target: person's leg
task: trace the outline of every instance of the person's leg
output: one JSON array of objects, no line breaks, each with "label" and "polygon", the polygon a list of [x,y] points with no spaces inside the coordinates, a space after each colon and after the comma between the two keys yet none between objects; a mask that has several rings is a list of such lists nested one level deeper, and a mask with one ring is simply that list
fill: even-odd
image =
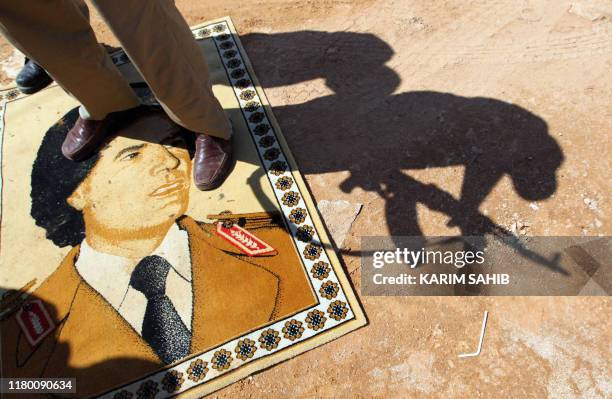
[{"label": "person's leg", "polygon": [[[53,80],[45,70],[33,60],[26,57],[23,67],[16,77],[15,82],[20,91],[25,94],[33,94],[43,89],[53,82]],[[74,0],[87,20],[89,20],[89,10],[86,4],[83,0]]]},{"label": "person's leg", "polygon": [[231,127],[219,102],[214,96],[209,78],[207,63],[186,22],[171,0],[150,0],[146,1],[134,0],[93,0],[94,4],[122,45],[126,53],[147,83],[164,109],[175,122],[194,132],[201,133],[228,140],[231,135]]},{"label": "person's leg", "polygon": [[91,119],[102,120],[110,113],[136,107],[140,102],[115,66],[104,48],[97,41],[89,23],[83,1],[63,0],[1,0],[0,5],[0,31],[8,41],[41,66],[68,92],[74,96],[85,108]]}]

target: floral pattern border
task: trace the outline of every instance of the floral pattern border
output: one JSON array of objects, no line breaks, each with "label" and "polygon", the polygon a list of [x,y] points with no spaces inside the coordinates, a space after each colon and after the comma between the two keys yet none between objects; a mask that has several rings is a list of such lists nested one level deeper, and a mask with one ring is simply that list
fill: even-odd
[{"label": "floral pattern border", "polygon": [[[316,306],[235,339],[164,370],[105,394],[103,398],[128,399],[161,398],[175,395],[215,379],[250,362],[270,355],[336,327],[354,318],[354,314],[324,249],[299,188],[277,138],[277,134],[268,117],[228,23],[224,21],[193,29],[195,39],[213,39],[231,84],[281,210],[289,228],[319,302]],[[116,66],[128,63],[129,59],[121,50],[110,55]]]}]

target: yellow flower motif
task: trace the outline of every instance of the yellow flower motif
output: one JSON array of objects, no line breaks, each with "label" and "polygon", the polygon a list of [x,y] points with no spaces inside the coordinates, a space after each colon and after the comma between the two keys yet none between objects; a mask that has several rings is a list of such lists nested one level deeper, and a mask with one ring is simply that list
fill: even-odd
[{"label": "yellow flower motif", "polygon": [[314,234],[314,230],[311,226],[305,225],[298,227],[297,231],[296,232],[296,238],[301,241],[306,243],[312,240]]},{"label": "yellow flower motif", "polygon": [[260,344],[261,348],[265,348],[269,351],[274,349],[278,347],[278,343],[279,343],[281,339],[278,332],[272,329],[268,329],[263,331],[259,339]]},{"label": "yellow flower motif", "polygon": [[157,382],[151,380],[147,380],[141,384],[137,392],[137,399],[147,399],[155,397],[159,391]]},{"label": "yellow flower motif", "polygon": [[270,135],[269,136],[265,136],[260,139],[258,143],[260,147],[266,148],[272,146],[276,141],[274,137]]},{"label": "yellow flower motif", "polygon": [[289,219],[292,223],[299,224],[303,223],[305,220],[307,213],[306,214],[306,209],[302,208],[295,208],[290,212]]},{"label": "yellow flower motif", "polygon": [[235,50],[228,50],[223,53],[223,57],[227,59],[231,59],[235,57],[237,55],[237,51]]},{"label": "yellow flower motif", "polygon": [[238,341],[237,345],[235,349],[236,355],[241,360],[245,361],[248,359],[253,357],[255,352],[257,349],[255,341],[248,339],[244,339],[239,341]]},{"label": "yellow flower motif", "polygon": [[290,177],[283,176],[285,177],[280,177],[275,184],[275,187],[280,190],[284,191],[290,188],[293,184],[293,179]]},{"label": "yellow flower motif", "polygon": [[324,297],[327,299],[332,299],[336,297],[338,292],[339,292],[339,285],[331,281],[326,281],[320,288],[319,293]]},{"label": "yellow flower motif", "polygon": [[298,339],[303,335],[304,329],[302,326],[303,323],[297,320],[293,319],[286,322],[284,328],[283,326],[282,332],[284,333],[284,337],[292,341]]},{"label": "yellow flower motif", "polygon": [[319,329],[323,328],[326,321],[327,320],[323,312],[315,309],[307,314],[305,321],[308,327],[315,331],[319,330]]},{"label": "yellow flower motif", "polygon": [[197,359],[191,362],[189,367],[187,370],[188,378],[192,381],[197,382],[203,380],[206,376],[206,375],[209,370],[207,366],[209,364],[201,359]]},{"label": "yellow flower motif", "polygon": [[220,371],[224,370],[229,368],[233,359],[231,354],[232,353],[224,349],[222,349],[215,352],[211,361],[213,369]]},{"label": "yellow flower motif", "polygon": [[[249,122],[254,123],[254,124],[259,123],[263,121],[265,116],[262,112],[254,112],[248,117]],[[238,71],[240,70],[236,70],[234,72]]]},{"label": "yellow flower motif", "polygon": [[231,77],[235,79],[237,79],[242,78],[245,74],[245,70],[241,68],[237,68],[239,69],[234,69],[230,74]]},{"label": "yellow flower motif", "polygon": [[248,79],[241,79],[236,82],[235,81],[235,86],[240,89],[244,89],[248,87],[251,83],[252,82]]},{"label": "yellow flower motif", "polygon": [[219,46],[221,49],[226,50],[231,48],[235,46],[234,45],[232,41],[226,41],[222,43]]},{"label": "yellow flower motif", "polygon": [[168,393],[172,393],[178,391],[184,382],[183,373],[176,370],[172,370],[165,375],[162,381],[162,386]]},{"label": "yellow flower motif", "polygon": [[330,317],[338,321],[339,321],[345,318],[348,312],[348,308],[347,308],[345,303],[341,301],[337,300],[333,302],[332,302],[328,308],[327,311],[329,313]]},{"label": "yellow flower motif", "polygon": [[263,158],[267,160],[272,161],[278,158],[280,154],[280,150],[278,148],[274,147],[266,150],[263,155]]},{"label": "yellow flower motif", "polygon": [[256,94],[254,90],[252,90],[248,89],[250,90],[245,90],[240,93],[240,95],[239,95],[242,100],[247,101],[251,100],[256,97],[255,96]]},{"label": "yellow flower motif", "polygon": [[281,161],[276,161],[271,164],[269,169],[271,173],[277,176],[279,176],[283,174],[283,173],[287,171],[288,166],[285,162]]},{"label": "yellow flower motif", "polygon": [[114,395],[113,398],[116,399],[132,399],[134,394],[126,390],[122,390]]},{"label": "yellow flower motif", "polygon": [[319,261],[315,263],[311,269],[312,276],[320,280],[322,280],[328,277],[331,269],[328,263],[321,261]]},{"label": "yellow flower motif", "polygon": [[239,59],[230,59],[226,64],[228,67],[229,68],[231,69],[239,67],[242,63]]},{"label": "yellow flower motif", "polygon": [[298,192],[293,191],[289,191],[283,195],[282,200],[283,204],[290,207],[296,206],[299,202],[300,200],[300,196]]},{"label": "yellow flower motif", "polygon": [[307,244],[303,252],[304,256],[308,259],[311,260],[315,260],[319,258],[323,249],[319,246],[314,244]]},{"label": "yellow flower motif", "polygon": [[259,102],[255,101],[249,101],[244,105],[244,109],[248,112],[253,112],[257,111],[260,107],[260,106]]}]

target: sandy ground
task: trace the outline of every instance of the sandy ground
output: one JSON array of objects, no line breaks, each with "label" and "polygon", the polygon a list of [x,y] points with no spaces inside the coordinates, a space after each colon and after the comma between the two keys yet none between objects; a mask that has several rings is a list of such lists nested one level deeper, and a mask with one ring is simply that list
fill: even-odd
[{"label": "sandy ground", "polygon": [[[298,0],[206,1],[176,1],[191,25],[228,14],[232,17],[291,148],[317,201],[341,199],[364,205],[341,248],[342,258],[357,289],[360,285],[359,237],[366,235],[457,234],[483,231],[483,226],[467,219],[474,213],[521,235],[610,235],[610,164],[612,124],[612,1],[475,0],[397,1]],[[361,297],[369,322],[367,327],[217,392],[218,397],[490,397],[604,398],[612,396],[610,298],[512,297],[503,298]],[[484,309],[490,312],[483,350],[479,357],[462,359],[457,354],[474,351]],[[92,23],[102,41],[118,44],[95,14]],[[2,45],[2,69],[10,73],[12,48]]]}]

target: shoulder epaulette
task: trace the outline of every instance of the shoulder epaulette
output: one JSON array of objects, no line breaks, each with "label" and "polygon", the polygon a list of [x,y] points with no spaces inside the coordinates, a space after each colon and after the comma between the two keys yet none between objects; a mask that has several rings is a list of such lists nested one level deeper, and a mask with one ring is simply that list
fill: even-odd
[{"label": "shoulder epaulette", "polygon": [[228,211],[224,211],[219,214],[208,215],[207,218],[216,222],[225,222],[235,224],[248,230],[253,229],[271,227],[280,227],[284,226],[280,212],[266,212],[244,213],[232,213]]}]

